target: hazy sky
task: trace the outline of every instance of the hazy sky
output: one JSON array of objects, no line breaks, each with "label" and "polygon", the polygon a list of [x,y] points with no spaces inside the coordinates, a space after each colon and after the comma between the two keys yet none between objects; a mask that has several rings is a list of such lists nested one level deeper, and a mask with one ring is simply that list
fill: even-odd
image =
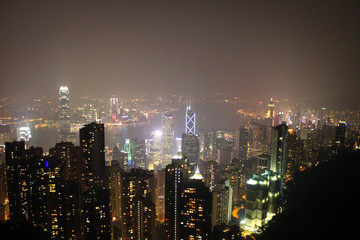
[{"label": "hazy sky", "polygon": [[188,95],[205,94],[217,91],[252,99],[271,96],[337,98],[349,97],[360,101],[360,1],[237,1],[96,1],[0,1],[0,94],[11,96],[23,94],[35,94],[56,95],[61,84],[67,83],[73,95],[91,94],[100,95],[124,93],[138,95],[148,92],[177,92]]}]

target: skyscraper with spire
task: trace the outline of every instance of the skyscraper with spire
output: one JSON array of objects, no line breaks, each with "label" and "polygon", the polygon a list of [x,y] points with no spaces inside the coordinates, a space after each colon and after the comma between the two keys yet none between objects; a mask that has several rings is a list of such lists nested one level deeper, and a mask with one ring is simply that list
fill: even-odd
[{"label": "skyscraper with spire", "polygon": [[67,141],[68,138],[70,134],[70,116],[69,97],[69,90],[67,86],[63,85],[62,85],[59,90],[59,113],[60,133],[60,140],[63,141]]},{"label": "skyscraper with spire", "polygon": [[268,106],[267,118],[270,119],[271,119],[271,125],[274,126],[275,114],[275,105],[273,101],[273,98],[271,98],[269,103]]}]

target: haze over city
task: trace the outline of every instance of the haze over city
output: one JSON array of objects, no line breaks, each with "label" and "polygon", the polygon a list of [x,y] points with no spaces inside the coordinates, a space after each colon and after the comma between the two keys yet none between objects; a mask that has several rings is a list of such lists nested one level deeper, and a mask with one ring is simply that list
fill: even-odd
[{"label": "haze over city", "polygon": [[360,50],[359,3],[355,1],[173,1],[109,1],[105,3],[98,1],[31,1],[2,1],[0,5],[1,37],[0,69],[1,95],[13,96],[30,95],[54,95],[61,84],[68,84],[75,96],[88,95],[101,96],[108,94],[136,95],[168,92],[189,95],[204,95],[215,92],[222,92],[249,100],[268,99],[272,97],[296,98],[320,100],[359,100]]}]

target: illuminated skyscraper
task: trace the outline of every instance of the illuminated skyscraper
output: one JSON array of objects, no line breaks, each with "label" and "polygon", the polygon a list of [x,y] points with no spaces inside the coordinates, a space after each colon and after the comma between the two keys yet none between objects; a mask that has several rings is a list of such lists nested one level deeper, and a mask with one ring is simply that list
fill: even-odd
[{"label": "illuminated skyscraper", "polygon": [[186,109],[185,126],[185,133],[188,134],[195,134],[196,132],[196,114],[191,108],[191,100],[190,100]]},{"label": "illuminated skyscraper", "polygon": [[155,197],[156,209],[157,221],[164,223],[165,219],[165,172],[166,169],[165,168],[160,170],[155,171]]},{"label": "illuminated skyscraper", "polygon": [[89,187],[98,186],[102,186],[104,181],[105,161],[105,155],[104,124],[99,124],[95,122],[83,126],[80,130],[80,145],[83,151],[83,157],[86,163],[87,167],[88,176],[89,182]]},{"label": "illuminated skyscraper", "polygon": [[161,150],[162,150],[163,159],[162,167],[164,167],[170,163],[171,163],[171,156],[173,155],[174,149],[174,116],[172,115],[162,115],[162,142],[162,146]]},{"label": "illuminated skyscraper", "polygon": [[133,144],[133,159],[134,165],[137,169],[138,168],[146,169],[147,164],[146,151],[145,140],[143,139],[136,139],[132,140]]},{"label": "illuminated skyscraper", "polygon": [[60,133],[60,140],[63,141],[67,141],[68,138],[70,134],[70,116],[69,97],[69,90],[67,86],[61,86],[59,90],[59,113]]},{"label": "illuminated skyscraper", "polygon": [[161,168],[161,154],[162,136],[162,132],[161,130],[157,130],[152,132],[151,133],[151,138],[145,140],[146,149],[146,153],[148,160],[147,168],[150,170],[159,169]]},{"label": "illuminated skyscraper", "polygon": [[249,133],[247,128],[243,127],[242,127],[236,131],[236,158],[242,161],[246,160],[247,159],[248,151],[248,137]]},{"label": "illuminated skyscraper", "polygon": [[247,157],[249,158],[253,158],[257,157],[265,152],[266,152],[266,127],[265,125],[257,124],[250,124],[248,130],[248,142]]},{"label": "illuminated skyscraper", "polygon": [[32,136],[31,137],[31,133],[30,128],[26,126],[27,127],[20,127],[18,130],[18,140],[20,141],[24,141],[26,142],[30,140]]},{"label": "illuminated skyscraper", "polygon": [[274,126],[275,116],[275,105],[272,98],[271,98],[269,103],[268,106],[267,118],[270,119],[271,119],[271,125]]},{"label": "illuminated skyscraper", "polygon": [[210,193],[209,188],[205,186],[205,182],[197,167],[195,172],[193,176],[186,182],[181,190],[180,205],[180,239],[210,239],[211,227],[212,194]]},{"label": "illuminated skyscraper", "polygon": [[342,121],[340,120],[337,127],[335,129],[335,143],[337,148],[344,148],[345,146],[346,128],[346,121]]},{"label": "illuminated skyscraper", "polygon": [[226,180],[217,184],[213,192],[212,193],[212,214],[211,218],[212,222],[212,228],[216,225],[226,224],[228,227],[231,219],[232,205],[232,194],[233,196],[232,190],[229,179],[226,179]]},{"label": "illuminated skyscraper", "polygon": [[156,217],[155,208],[155,201],[154,177],[153,172],[147,171],[140,169],[131,169],[130,172],[121,173],[121,218],[120,223],[121,227],[121,235],[120,239],[148,239],[150,240],[155,239],[156,230],[155,229],[155,221]]},{"label": "illuminated skyscraper", "polygon": [[199,140],[197,136],[193,134],[189,134],[183,133],[182,136],[182,152],[187,158],[190,164],[191,163],[197,163],[199,159]]},{"label": "illuminated skyscraper", "polygon": [[134,160],[133,147],[133,143],[130,138],[125,138],[124,149],[124,153],[127,154],[127,162],[125,164],[125,169],[129,169],[133,167],[134,167]]},{"label": "illuminated skyscraper", "polygon": [[283,194],[284,182],[286,167],[286,150],[287,146],[288,130],[288,126],[284,123],[272,128],[272,132],[271,147],[271,151],[270,170],[280,175],[280,182],[279,180],[280,188],[280,197],[282,198]]},{"label": "illuminated skyscraper", "polygon": [[185,182],[188,178],[188,168],[189,166],[186,157],[179,151],[172,159],[172,163],[166,166],[165,175],[165,222],[166,238],[164,239],[171,240],[180,240],[180,198],[182,189]]},{"label": "illuminated skyscraper", "polygon": [[279,175],[269,170],[265,170],[265,172],[260,174],[254,174],[252,178],[247,181],[246,186],[246,193],[245,216],[245,225],[250,231],[254,231],[258,228],[262,226],[268,221],[276,214],[278,213],[279,184]]},{"label": "illuminated skyscraper", "polygon": [[111,239],[111,226],[110,203],[110,194],[105,179],[105,154],[104,131],[104,124],[100,124],[93,122],[80,129],[80,142],[83,154],[83,158],[86,163],[88,179],[88,190],[83,193],[84,218],[85,236],[86,239]]},{"label": "illuminated skyscraper", "polygon": [[118,98],[113,97],[111,98],[110,99],[110,114],[113,120],[115,121],[117,118],[118,113],[119,109],[119,102]]},{"label": "illuminated skyscraper", "polygon": [[5,154],[7,170],[6,169],[7,178],[8,194],[10,210],[10,219],[16,222],[28,221],[33,224],[47,228],[48,224],[49,211],[47,203],[47,190],[49,186],[46,186],[47,175],[45,172],[45,162],[43,156],[43,152],[42,148],[35,148],[25,149],[25,145],[23,141],[19,142],[6,142],[6,152]]}]

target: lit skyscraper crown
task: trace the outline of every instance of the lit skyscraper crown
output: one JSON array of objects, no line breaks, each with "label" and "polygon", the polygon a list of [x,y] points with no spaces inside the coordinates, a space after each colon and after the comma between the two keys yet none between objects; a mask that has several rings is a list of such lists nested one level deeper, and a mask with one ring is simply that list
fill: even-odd
[{"label": "lit skyscraper crown", "polygon": [[196,114],[195,112],[191,110],[191,98],[190,98],[187,104],[186,112],[185,127],[185,133],[188,134],[194,134],[196,133],[195,129],[196,131],[195,125],[196,127]]}]

